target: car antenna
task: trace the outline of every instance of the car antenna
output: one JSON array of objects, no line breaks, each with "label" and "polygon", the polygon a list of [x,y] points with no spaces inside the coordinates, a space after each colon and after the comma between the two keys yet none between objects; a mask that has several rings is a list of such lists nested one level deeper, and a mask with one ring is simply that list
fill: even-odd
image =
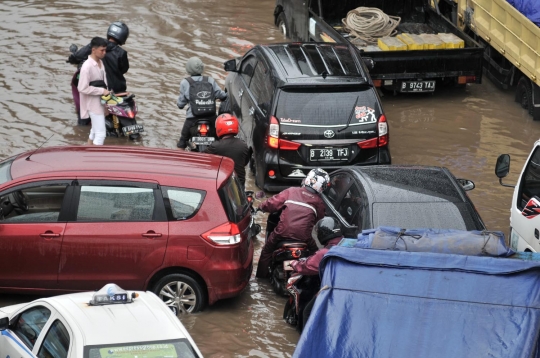
[{"label": "car antenna", "polygon": [[357,102],[358,104],[359,97],[360,96],[358,96],[353,107],[353,110],[352,110],[348,119],[347,125],[343,128],[337,131],[339,132],[337,133],[341,132],[349,127],[351,120],[356,108]]},{"label": "car antenna", "polygon": [[54,132],[48,139],[39,146],[36,150],[31,153],[30,154],[25,160],[30,160],[30,157],[35,153],[46,143],[54,136]]}]

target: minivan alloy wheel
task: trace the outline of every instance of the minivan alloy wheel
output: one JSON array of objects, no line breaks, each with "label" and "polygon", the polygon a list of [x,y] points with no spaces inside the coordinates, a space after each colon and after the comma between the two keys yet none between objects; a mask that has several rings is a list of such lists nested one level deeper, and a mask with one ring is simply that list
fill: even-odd
[{"label": "minivan alloy wheel", "polygon": [[201,310],[204,305],[204,298],[202,288],[195,280],[188,276],[183,274],[172,274],[166,276],[156,284],[153,291],[166,305],[172,308],[180,314],[193,313]]}]

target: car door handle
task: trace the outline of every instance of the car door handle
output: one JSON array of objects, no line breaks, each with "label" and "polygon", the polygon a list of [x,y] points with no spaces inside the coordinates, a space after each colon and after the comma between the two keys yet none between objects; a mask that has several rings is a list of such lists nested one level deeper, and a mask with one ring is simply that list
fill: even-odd
[{"label": "car door handle", "polygon": [[534,235],[536,239],[540,239],[540,235],[539,230],[535,228],[534,233]]},{"label": "car door handle", "polygon": [[255,112],[255,111],[254,107],[250,107],[249,110],[249,115],[253,116]]},{"label": "car door handle", "polygon": [[238,96],[241,97],[243,96],[243,89],[240,89],[238,93]]},{"label": "car door handle", "polygon": [[143,233],[142,236],[144,237],[151,238],[160,237],[163,235],[160,233],[155,233],[155,232],[151,230],[146,233]]},{"label": "car door handle", "polygon": [[41,232],[40,237],[45,238],[54,238],[62,236],[60,235],[62,234],[58,234],[51,232],[53,231],[47,231],[44,233],[42,233]]}]

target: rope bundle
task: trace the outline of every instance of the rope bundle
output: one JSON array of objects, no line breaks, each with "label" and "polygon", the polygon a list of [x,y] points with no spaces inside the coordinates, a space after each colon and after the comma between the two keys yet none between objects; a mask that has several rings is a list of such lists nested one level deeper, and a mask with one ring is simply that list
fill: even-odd
[{"label": "rope bundle", "polygon": [[342,21],[345,31],[349,32],[355,39],[359,38],[369,44],[377,43],[378,38],[386,36],[392,36],[397,33],[396,28],[399,24],[402,18],[395,16],[390,16],[386,14],[381,10],[377,8],[363,7],[359,7],[350,11]]}]

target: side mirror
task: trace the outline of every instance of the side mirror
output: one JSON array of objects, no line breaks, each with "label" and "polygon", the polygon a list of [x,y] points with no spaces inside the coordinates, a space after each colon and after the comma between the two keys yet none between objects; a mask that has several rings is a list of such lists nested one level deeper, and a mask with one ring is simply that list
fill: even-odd
[{"label": "side mirror", "polygon": [[78,49],[77,45],[73,44],[71,44],[69,48],[69,51],[74,54],[76,53]]},{"label": "side mirror", "polygon": [[237,68],[236,59],[231,59],[233,60],[229,60],[224,63],[224,70],[228,72],[238,72]]},{"label": "side mirror", "polygon": [[365,57],[361,59],[363,59],[364,63],[368,69],[369,70],[371,71],[375,66],[375,62],[372,58],[366,57]]},{"label": "side mirror", "polygon": [[1,318],[0,319],[0,331],[4,331],[4,330],[8,329],[9,325],[9,318],[5,317]]},{"label": "side mirror", "polygon": [[509,172],[510,166],[510,156],[507,154],[503,154],[498,157],[495,169],[495,173],[498,178],[501,179],[505,177],[506,177]]},{"label": "side mirror", "polygon": [[469,191],[474,189],[475,187],[475,185],[473,181],[466,179],[457,179],[457,181],[462,187],[465,191]]}]

